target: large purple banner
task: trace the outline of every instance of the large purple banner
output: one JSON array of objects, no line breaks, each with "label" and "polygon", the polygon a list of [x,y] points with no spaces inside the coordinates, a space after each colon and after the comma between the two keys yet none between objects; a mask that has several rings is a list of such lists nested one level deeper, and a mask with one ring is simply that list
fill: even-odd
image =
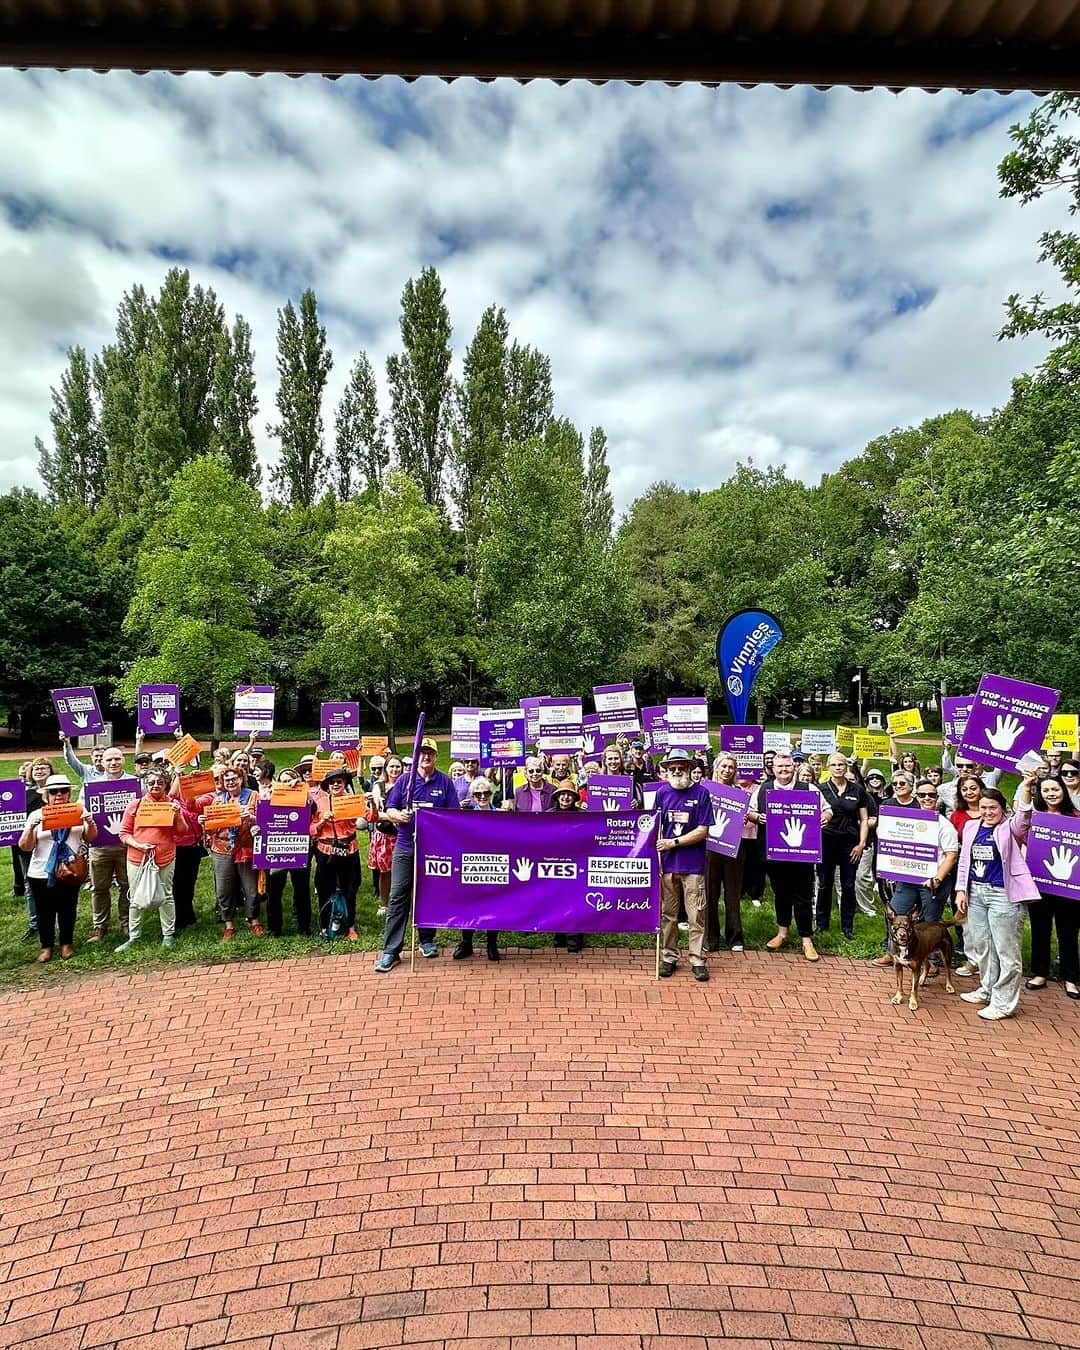
[{"label": "large purple banner", "polygon": [[357,748],[360,744],[359,715],[359,703],[346,701],[321,702],[320,709],[320,748],[329,751]]},{"label": "large purple banner", "polygon": [[283,869],[294,870],[306,866],[309,857],[310,841],[309,831],[310,807],[277,807],[266,801],[259,801],[256,806],[256,823],[259,831],[255,838],[253,866],[259,869]]},{"label": "large purple banner", "polygon": [[735,756],[738,766],[738,777],[743,780],[757,782],[762,778],[763,770],[764,730],[762,726],[749,724],[731,724],[720,727],[720,749],[722,753],[729,753]]},{"label": "large purple banner", "polygon": [[416,875],[414,922],[419,926],[547,932],[655,932],[660,922],[659,857],[657,850],[658,816],[657,812],[592,813],[493,813],[426,811],[417,816]]},{"label": "large purple banner", "polygon": [[26,788],[21,779],[0,779],[0,847],[16,844],[23,831],[26,813]]},{"label": "large purple banner", "polygon": [[769,861],[806,863],[822,861],[821,819],[822,797],[816,790],[787,792],[774,790],[766,793],[765,818],[766,857]]},{"label": "large purple banner", "polygon": [[876,865],[878,877],[888,880],[924,884],[929,876],[935,874],[938,863],[938,815],[932,811],[914,810],[882,804],[878,816]]},{"label": "large purple banner", "polygon": [[941,698],[941,714],[944,739],[955,747],[960,744],[974,700],[974,695],[953,697],[945,696]]},{"label": "large purple banner", "polygon": [[125,810],[130,802],[141,794],[141,781],[133,776],[114,779],[101,779],[87,783],[83,790],[83,800],[85,808],[92,816],[98,827],[94,847],[120,847],[119,832]]},{"label": "large purple banner", "polygon": [[960,751],[978,763],[998,768],[1006,772],[1015,772],[1018,761],[1029,751],[1039,753],[1050,721],[1060,697],[1060,691],[992,674],[982,676],[959,746]]},{"label": "large purple banner", "polygon": [[1026,861],[1033,880],[1041,893],[1074,900],[1080,902],[1080,817],[1059,815],[1046,812],[1033,812],[1026,850]]},{"label": "large purple banner", "polygon": [[598,811],[618,811],[634,809],[634,782],[632,776],[594,774],[589,777],[587,785],[587,805],[589,810]]},{"label": "large purple banner", "polygon": [[743,827],[750,802],[750,794],[738,787],[724,785],[711,780],[702,780],[702,785],[708,792],[713,805],[714,820],[709,829],[706,841],[707,851],[730,857],[736,857],[741,844]]},{"label": "large purple banner", "polygon": [[50,691],[61,732],[70,737],[102,734],[105,729],[95,690],[91,687],[72,687]]},{"label": "large purple banner", "polygon": [[171,734],[180,727],[180,694],[178,686],[174,684],[139,685],[137,693],[137,706],[138,728],[145,733]]}]

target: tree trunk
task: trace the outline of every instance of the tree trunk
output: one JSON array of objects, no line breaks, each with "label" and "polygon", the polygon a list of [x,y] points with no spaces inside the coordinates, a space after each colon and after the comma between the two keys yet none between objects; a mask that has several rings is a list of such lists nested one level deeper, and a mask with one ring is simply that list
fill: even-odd
[{"label": "tree trunk", "polygon": [[385,682],[384,688],[386,701],[386,711],[385,716],[388,742],[390,749],[396,753],[395,728],[395,699],[391,681],[389,677]]},{"label": "tree trunk", "polygon": [[213,723],[212,730],[211,751],[215,752],[219,747],[222,736],[222,703],[219,695],[215,693],[212,699],[212,709]]}]

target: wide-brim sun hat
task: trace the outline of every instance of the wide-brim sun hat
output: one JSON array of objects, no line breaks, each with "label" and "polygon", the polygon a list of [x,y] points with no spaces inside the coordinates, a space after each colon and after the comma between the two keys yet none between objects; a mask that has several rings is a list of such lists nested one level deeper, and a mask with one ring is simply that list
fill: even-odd
[{"label": "wide-brim sun hat", "polygon": [[61,790],[62,789],[70,791],[72,786],[71,781],[65,776],[61,774],[51,774],[46,780],[44,785],[45,791]]},{"label": "wide-brim sun hat", "polygon": [[663,768],[673,764],[679,764],[684,765],[689,769],[694,762],[692,757],[687,749],[679,748],[674,748],[667,751],[661,763]]}]

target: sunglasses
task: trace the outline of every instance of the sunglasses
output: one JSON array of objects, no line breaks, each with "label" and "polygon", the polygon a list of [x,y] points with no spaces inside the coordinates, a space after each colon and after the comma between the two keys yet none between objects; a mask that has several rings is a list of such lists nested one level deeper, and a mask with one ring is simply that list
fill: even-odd
[{"label": "sunglasses", "polygon": [[53,788],[51,789],[47,789],[48,793],[51,795],[59,793],[69,793],[71,788]]},{"label": "sunglasses", "polygon": [[472,794],[475,799],[486,799],[492,796],[491,792],[478,791]]},{"label": "sunglasses", "polygon": [[936,799],[937,794],[934,790],[929,791],[925,791],[916,792],[915,795],[920,798]]},{"label": "sunglasses", "polygon": [[1061,777],[1067,778],[1080,777],[1080,770],[1070,769],[1061,769]]}]

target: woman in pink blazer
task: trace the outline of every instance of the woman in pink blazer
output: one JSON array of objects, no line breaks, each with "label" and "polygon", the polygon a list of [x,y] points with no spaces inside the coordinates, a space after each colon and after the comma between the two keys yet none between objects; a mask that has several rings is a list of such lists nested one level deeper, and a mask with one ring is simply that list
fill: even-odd
[{"label": "woman in pink blazer", "polygon": [[956,909],[967,916],[965,950],[980,972],[980,986],[960,996],[966,1002],[984,1004],[978,1015],[989,1022],[1012,1016],[1018,1004],[1022,977],[1022,937],[1028,902],[1040,897],[1024,858],[1023,847],[1030,829],[1031,809],[1022,805],[1012,817],[1008,817],[1006,798],[996,789],[984,788],[979,798],[979,819],[968,821],[963,831],[956,885]]}]

